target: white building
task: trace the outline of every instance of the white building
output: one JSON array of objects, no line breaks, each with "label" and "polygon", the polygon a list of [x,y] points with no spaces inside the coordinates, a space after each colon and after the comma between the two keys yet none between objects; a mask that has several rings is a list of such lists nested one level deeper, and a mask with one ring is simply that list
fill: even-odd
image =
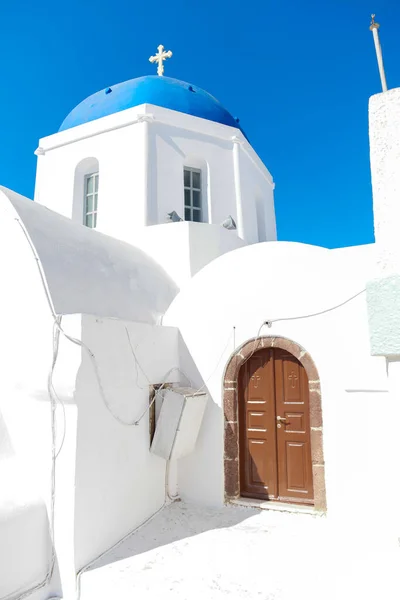
[{"label": "white building", "polygon": [[[400,158],[400,88],[373,97],[370,102],[371,160],[377,244],[333,250],[276,240],[272,178],[236,121],[211,95],[191,84],[164,77],[146,76],[102,90],[82,102],[67,116],[58,132],[39,141],[35,202],[2,187],[0,228],[4,259],[1,322],[4,390],[0,400],[0,599],[75,597],[76,576],[93,561],[176,497],[213,508],[228,502],[283,505],[295,512],[299,507],[326,513],[339,534],[391,549],[399,538],[397,465],[400,454],[395,428],[398,420],[400,314],[396,297],[400,279],[400,243],[397,235]],[[379,520],[371,518],[384,487],[385,509]]]}]

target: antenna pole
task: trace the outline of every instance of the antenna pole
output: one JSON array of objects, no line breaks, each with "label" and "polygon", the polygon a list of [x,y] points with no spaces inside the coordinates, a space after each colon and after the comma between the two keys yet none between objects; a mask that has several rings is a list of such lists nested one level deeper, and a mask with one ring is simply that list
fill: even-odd
[{"label": "antenna pole", "polygon": [[380,43],[378,30],[380,26],[379,23],[375,22],[375,14],[371,14],[371,20],[370,29],[373,35],[378,64],[380,76],[382,87],[382,91],[385,92],[388,90],[385,73],[383,61],[382,51]]}]

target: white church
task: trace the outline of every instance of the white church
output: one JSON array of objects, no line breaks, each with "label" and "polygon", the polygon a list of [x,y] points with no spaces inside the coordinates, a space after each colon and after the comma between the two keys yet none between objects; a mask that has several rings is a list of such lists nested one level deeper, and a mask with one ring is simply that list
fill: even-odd
[{"label": "white church", "polygon": [[2,186],[0,195],[3,278],[1,302],[2,393],[0,399],[0,600],[75,598],[80,574],[130,533],[177,500],[214,509],[226,504],[322,515],[350,544],[353,536],[387,550],[398,548],[400,536],[399,441],[400,353],[400,87],[373,96],[369,103],[369,132],[376,243],[363,246],[333,249],[277,240],[274,206],[274,178],[252,147],[238,121],[208,91],[164,75],[163,61],[172,54],[158,47],[158,75],[148,75],[100,90],[74,108],[53,135],[40,139],[36,152],[37,168],[34,202]]}]

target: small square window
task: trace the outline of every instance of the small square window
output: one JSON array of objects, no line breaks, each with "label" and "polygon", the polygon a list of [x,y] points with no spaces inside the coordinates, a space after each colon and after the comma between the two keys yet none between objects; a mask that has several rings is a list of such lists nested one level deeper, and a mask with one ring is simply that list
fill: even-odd
[{"label": "small square window", "polygon": [[90,194],[86,196],[86,209],[87,213],[89,213],[93,212],[94,208],[94,196]]},{"label": "small square window", "polygon": [[192,201],[193,207],[200,208],[201,208],[201,203],[200,205],[201,200],[200,191],[194,190],[192,192]]},{"label": "small square window", "polygon": [[196,171],[192,171],[192,186],[195,190],[196,189],[200,190],[200,172]]},{"label": "small square window", "polygon": [[193,216],[192,221],[197,222],[201,222],[201,211],[197,209],[193,209]]},{"label": "small square window", "polygon": [[185,207],[191,207],[191,193],[190,189],[185,189],[184,192],[184,199]]},{"label": "small square window", "polygon": [[93,193],[94,183],[94,178],[93,176],[89,176],[86,181],[87,183],[86,189],[86,193],[89,194]]},{"label": "small square window", "polygon": [[190,177],[190,170],[184,169],[184,186],[190,188],[191,184]]}]

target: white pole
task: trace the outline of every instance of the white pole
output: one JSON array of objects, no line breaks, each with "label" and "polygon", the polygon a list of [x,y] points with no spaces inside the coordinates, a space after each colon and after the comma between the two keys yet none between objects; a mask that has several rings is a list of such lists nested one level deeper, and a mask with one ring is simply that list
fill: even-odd
[{"label": "white pole", "polygon": [[382,87],[383,92],[386,92],[388,90],[385,73],[383,61],[382,51],[379,39],[379,35],[378,31],[380,24],[375,22],[375,16],[373,13],[372,18],[370,28],[373,34],[374,41],[378,64],[380,76]]},{"label": "white pole", "polygon": [[233,158],[234,180],[236,199],[236,207],[237,229],[238,236],[244,240],[244,234],[243,211],[241,188],[240,165],[240,150],[241,142],[238,137],[234,136],[232,139],[233,145]]}]

